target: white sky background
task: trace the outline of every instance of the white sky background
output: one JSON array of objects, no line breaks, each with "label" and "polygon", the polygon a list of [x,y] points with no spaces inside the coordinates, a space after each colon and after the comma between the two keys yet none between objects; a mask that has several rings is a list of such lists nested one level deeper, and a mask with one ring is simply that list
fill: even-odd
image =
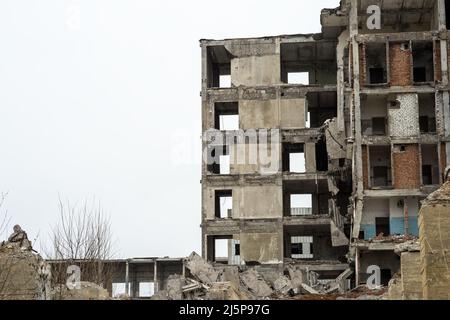
[{"label": "white sky background", "polygon": [[[0,192],[9,192],[5,205],[12,219],[10,224],[21,224],[32,240],[38,235],[42,241],[58,218],[58,196],[75,202],[95,197],[110,214],[117,245],[117,257],[148,256],[186,256],[194,250],[200,252],[201,242],[200,222],[201,206],[200,164],[201,122],[200,78],[201,54],[198,40],[202,38],[215,39],[320,32],[320,9],[338,7],[339,0],[314,1],[282,0],[274,2],[230,0],[226,2],[206,0],[194,1],[105,0],[0,0]],[[175,154],[183,154],[183,160],[176,159]]]}]

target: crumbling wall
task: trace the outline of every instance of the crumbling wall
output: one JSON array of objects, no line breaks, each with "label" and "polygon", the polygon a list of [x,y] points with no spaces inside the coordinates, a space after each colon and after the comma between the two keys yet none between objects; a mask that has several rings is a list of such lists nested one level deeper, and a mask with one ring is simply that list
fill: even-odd
[{"label": "crumbling wall", "polygon": [[420,243],[421,250],[420,254],[422,274],[423,297],[427,300],[446,300],[450,299],[450,182],[446,182],[439,190],[431,194],[424,202],[419,215]]},{"label": "crumbling wall", "polygon": [[399,189],[418,189],[421,184],[421,178],[420,174],[421,170],[420,165],[419,146],[415,144],[411,144],[409,145],[403,145],[404,150],[394,148],[393,153],[394,188]]},{"label": "crumbling wall", "polygon": [[412,52],[409,47],[409,43],[390,43],[390,54],[389,58],[390,68],[390,82],[392,86],[408,86],[412,84],[412,70],[411,66]]},{"label": "crumbling wall", "polygon": [[418,300],[422,299],[422,284],[420,270],[421,261],[419,252],[403,252],[401,255],[401,272],[402,294],[402,300]]},{"label": "crumbling wall", "polygon": [[49,299],[50,295],[50,278],[49,267],[40,256],[30,251],[24,250],[15,243],[12,243],[0,246],[0,300],[40,300]]},{"label": "crumbling wall", "polygon": [[282,241],[278,233],[241,233],[240,239],[241,251],[241,261],[245,262],[274,263],[279,263],[282,259]]}]

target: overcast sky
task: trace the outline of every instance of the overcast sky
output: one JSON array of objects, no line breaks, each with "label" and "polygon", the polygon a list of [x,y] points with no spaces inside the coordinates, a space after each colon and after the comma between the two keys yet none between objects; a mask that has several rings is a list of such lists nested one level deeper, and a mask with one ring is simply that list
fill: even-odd
[{"label": "overcast sky", "polygon": [[76,203],[95,198],[111,216],[118,257],[172,256],[181,257],[201,249],[201,192],[200,147],[201,125],[200,76],[201,54],[198,40],[202,38],[215,39],[320,32],[320,9],[338,7],[339,0],[303,1],[296,0],[260,1],[224,1],[76,0],[0,0],[0,192],[9,192],[5,205],[11,217],[11,225],[18,223],[27,231],[30,238],[42,241],[58,219],[58,196]]}]

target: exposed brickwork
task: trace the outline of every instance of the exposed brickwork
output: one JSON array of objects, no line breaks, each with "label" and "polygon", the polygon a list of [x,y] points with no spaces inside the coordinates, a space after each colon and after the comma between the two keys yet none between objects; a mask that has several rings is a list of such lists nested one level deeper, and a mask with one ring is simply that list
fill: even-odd
[{"label": "exposed brickwork", "polygon": [[364,189],[369,189],[369,185],[368,168],[368,149],[366,145],[362,145],[362,157],[363,175],[363,181]]},{"label": "exposed brickwork", "polygon": [[421,170],[420,165],[419,146],[415,144],[413,145],[402,145],[405,147],[405,151],[400,151],[394,147],[393,154],[394,187],[397,189],[415,189],[419,188],[421,183],[420,174]]},{"label": "exposed brickwork", "polygon": [[441,58],[440,43],[439,41],[435,41],[434,44],[434,63],[435,77],[435,81],[442,81],[442,77]]},{"label": "exposed brickwork", "polygon": [[361,44],[359,47],[359,52],[360,70],[360,85],[363,86],[365,85],[366,81],[366,48],[364,44]]},{"label": "exposed brickwork", "polygon": [[390,43],[390,50],[389,48],[390,55],[389,59],[390,67],[390,82],[392,86],[408,86],[412,84],[412,78],[411,59],[412,53],[410,49],[406,50],[403,48],[402,50],[402,43]]}]

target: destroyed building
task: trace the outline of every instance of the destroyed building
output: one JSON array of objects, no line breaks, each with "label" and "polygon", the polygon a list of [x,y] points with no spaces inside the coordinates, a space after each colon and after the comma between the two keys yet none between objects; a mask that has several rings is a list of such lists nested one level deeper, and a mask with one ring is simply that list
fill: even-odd
[{"label": "destroyed building", "polygon": [[322,33],[219,40],[200,40],[202,55],[202,118],[203,140],[202,191],[202,256],[215,264],[279,266],[293,264],[318,272],[322,281],[334,279],[350,267],[355,271],[351,281],[353,286],[366,282],[368,266],[375,265],[381,268],[381,281],[385,286],[400,267],[400,258],[394,251],[395,245],[419,236],[418,215],[423,200],[443,183],[444,171],[450,157],[449,134],[450,129],[448,28],[450,24],[450,0],[343,0],[338,8],[321,10]]}]

